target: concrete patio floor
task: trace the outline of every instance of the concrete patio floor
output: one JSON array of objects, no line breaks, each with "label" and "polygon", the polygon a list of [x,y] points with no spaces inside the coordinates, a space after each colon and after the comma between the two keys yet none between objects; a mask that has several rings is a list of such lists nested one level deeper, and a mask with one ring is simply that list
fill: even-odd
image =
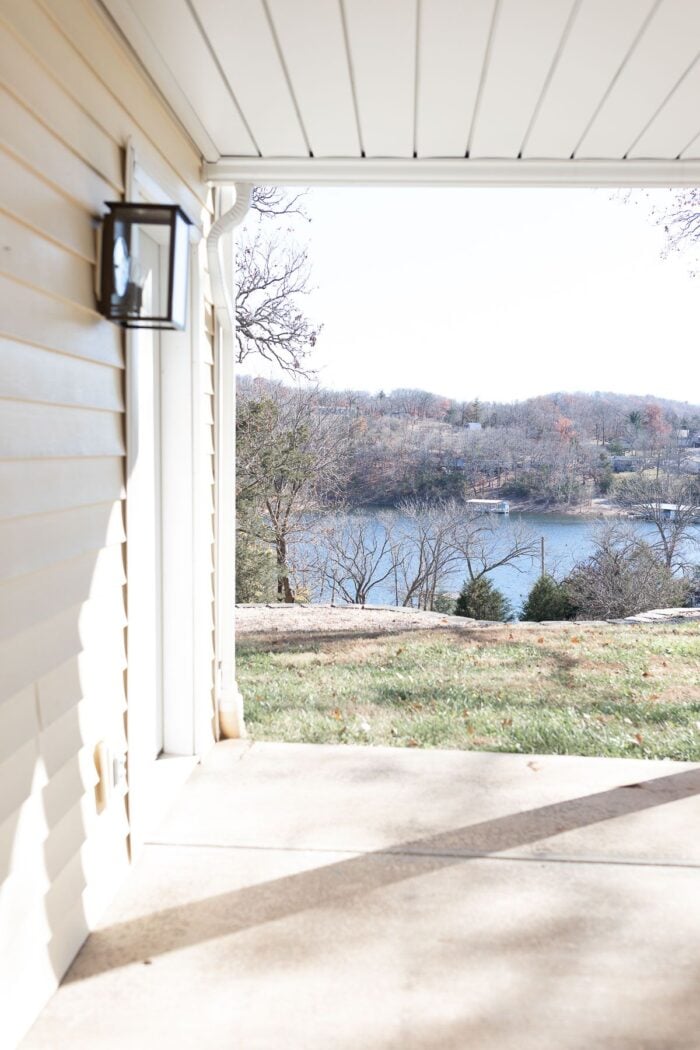
[{"label": "concrete patio floor", "polygon": [[25,1050],[175,1048],[263,1050],[419,1050],[699,1050],[700,1033],[700,766],[663,762],[326,746],[228,742],[219,744],[189,779],[108,915],[78,956],[61,987],[23,1043]]}]

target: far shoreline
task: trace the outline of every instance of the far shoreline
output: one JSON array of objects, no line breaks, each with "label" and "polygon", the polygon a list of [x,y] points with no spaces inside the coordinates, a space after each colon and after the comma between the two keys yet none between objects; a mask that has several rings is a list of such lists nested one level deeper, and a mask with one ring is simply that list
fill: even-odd
[{"label": "far shoreline", "polygon": [[[629,514],[623,508],[603,498],[595,498],[580,504],[561,504],[544,501],[516,499],[514,500],[507,497],[493,496],[494,499],[505,499],[509,504],[509,515],[498,514],[497,517],[507,517],[511,514],[531,514],[545,516],[566,516],[592,519],[615,518],[628,518]],[[350,513],[358,511],[381,512],[398,511],[400,504],[362,503],[350,508]],[[440,500],[430,501],[438,504]]]}]

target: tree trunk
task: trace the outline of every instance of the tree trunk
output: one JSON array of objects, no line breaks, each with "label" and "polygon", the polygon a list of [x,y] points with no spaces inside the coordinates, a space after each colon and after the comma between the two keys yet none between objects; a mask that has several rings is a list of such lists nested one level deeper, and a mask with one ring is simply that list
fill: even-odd
[{"label": "tree trunk", "polygon": [[278,600],[288,603],[294,603],[294,597],[286,567],[287,550],[285,536],[278,536],[276,540],[276,558],[278,577]]}]

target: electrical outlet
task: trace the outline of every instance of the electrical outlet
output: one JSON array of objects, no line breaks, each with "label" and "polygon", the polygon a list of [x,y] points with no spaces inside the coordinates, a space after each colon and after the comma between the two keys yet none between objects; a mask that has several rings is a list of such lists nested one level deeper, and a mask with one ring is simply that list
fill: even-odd
[{"label": "electrical outlet", "polygon": [[127,772],[126,755],[122,753],[118,755],[113,756],[112,763],[112,784],[115,790],[123,794],[127,789]]}]

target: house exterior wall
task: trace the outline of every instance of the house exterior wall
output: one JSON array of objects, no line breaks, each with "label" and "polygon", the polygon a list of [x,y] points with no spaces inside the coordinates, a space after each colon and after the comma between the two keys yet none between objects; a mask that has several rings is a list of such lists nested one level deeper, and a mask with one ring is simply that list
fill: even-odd
[{"label": "house exterior wall", "polygon": [[[128,582],[126,575],[124,334],[96,313],[94,292],[95,222],[106,201],[124,195],[124,148],[130,138],[139,158],[170,196],[206,229],[209,199],[200,174],[200,157],[97,6],[89,0],[0,0],[0,283],[0,825],[0,1011],[3,1045],[14,1046],[49,996],[126,871],[129,860],[129,798],[124,787],[98,800],[96,756],[125,752],[128,684]],[[193,535],[201,555],[190,559],[197,625],[193,647],[194,689],[201,694],[196,747],[203,749],[211,732],[213,673],[212,608],[213,374],[211,313],[204,301],[194,304],[192,323],[199,333],[189,363],[194,391],[190,451]]]}]

